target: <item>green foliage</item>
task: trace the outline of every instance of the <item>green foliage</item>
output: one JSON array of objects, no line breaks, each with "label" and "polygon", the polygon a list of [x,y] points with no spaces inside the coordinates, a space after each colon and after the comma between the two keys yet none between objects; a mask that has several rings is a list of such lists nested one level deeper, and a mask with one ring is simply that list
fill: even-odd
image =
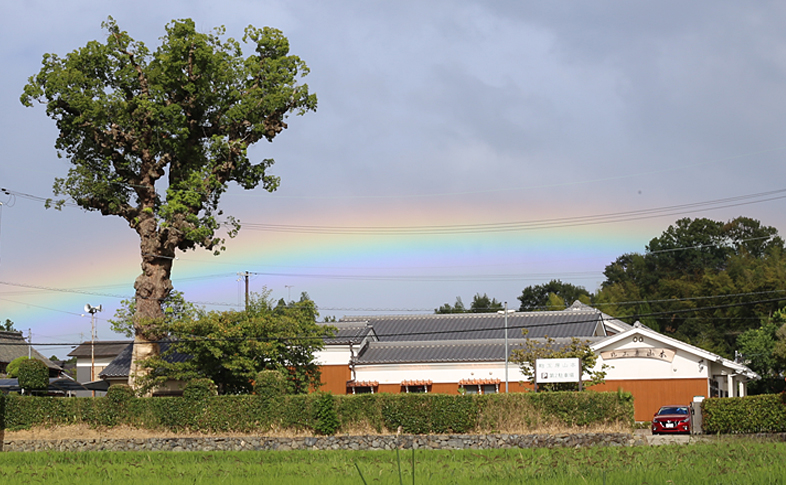
[{"label": "green foliage", "polygon": [[767,395],[750,396],[734,398],[717,398],[705,399],[702,403],[703,421],[702,428],[705,433],[720,433],[725,434],[748,433],[779,433],[786,432],[786,406],[783,401],[785,394],[771,394]]},{"label": "green foliage", "polygon": [[[198,318],[205,312],[200,308],[186,300],[182,292],[172,290],[164,300],[161,305],[164,317],[167,322],[182,319],[193,319]],[[135,332],[134,326],[136,310],[136,299],[121,300],[120,306],[116,311],[113,319],[108,319],[113,331],[124,335],[130,338],[134,336]]]},{"label": "green foliage", "polygon": [[456,302],[454,306],[446,303],[434,311],[438,314],[463,313],[493,313],[504,309],[504,305],[494,298],[489,298],[485,293],[482,295],[478,292],[474,297],[469,309],[466,309],[460,297],[456,297]]},{"label": "green foliage", "polygon": [[568,283],[564,283],[559,280],[553,280],[546,284],[529,286],[522,291],[522,295],[516,298],[521,302],[519,311],[556,310],[564,310],[566,306],[571,304],[577,300],[581,301],[586,304],[591,303],[591,295],[585,288]]},{"label": "green foliage", "polygon": [[767,296],[786,289],[786,254],[783,241],[777,234],[777,230],[750,218],[739,217],[726,223],[703,218],[678,220],[659,236],[650,241],[644,254],[625,254],[607,266],[604,272],[606,278],[595,300],[596,305],[605,312],[630,323],[638,320],[657,331],[732,359],[738,337],[747,330],[756,328],[781,305]]},{"label": "green foliage", "polygon": [[[171,21],[159,47],[153,51],[131,37],[110,17],[103,25],[107,32],[106,43],[93,41],[63,57],[45,54],[40,72],[29,79],[20,100],[29,107],[35,100],[46,105],[47,115],[56,120],[60,133],[55,146],[74,164],[67,178],[55,181],[55,194],[68,196],[85,209],[121,216],[136,228],[154,214],[164,236],[171,227],[182,233],[181,237],[170,234],[178,248],[213,247],[222,243],[214,234],[220,225],[214,214],[227,182],[234,181],[247,190],[260,184],[270,192],[278,186],[278,179],[265,173],[274,161],[250,162],[247,147],[263,139],[270,141],[287,126],[284,120],[289,113],[303,114],[316,108],[317,98],[296,81],[310,70],[300,58],[289,54],[289,43],[279,30],[248,26],[242,40],[251,45],[254,53],[244,59],[240,44],[232,38],[223,39],[223,27],[204,34],[191,19]],[[167,193],[150,197],[148,189],[162,176],[168,177]]]},{"label": "green foliage", "polygon": [[14,322],[9,319],[6,319],[4,323],[0,323],[0,330],[12,332],[18,331],[14,328]]},{"label": "green foliage", "polygon": [[[143,390],[154,389],[170,379],[184,381],[207,377],[217,384],[220,394],[249,394],[253,389],[253,382],[261,370],[277,370],[287,377],[289,392],[304,393],[321,385],[319,367],[314,360],[314,354],[323,347],[326,334],[332,332],[332,327],[316,324],[317,312],[315,304],[305,294],[300,301],[274,306],[268,291],[260,295],[252,295],[246,311],[205,312],[194,318],[182,318],[162,323],[160,328],[173,340],[168,350],[161,355],[149,358],[141,363],[151,372],[137,380]],[[184,362],[168,362],[167,357],[176,351],[193,357]]]},{"label": "green foliage", "polygon": [[255,394],[266,400],[280,397],[288,393],[288,385],[286,377],[280,370],[264,370],[258,373],[254,381],[253,388]]},{"label": "green foliage", "polygon": [[[229,238],[236,235],[241,225],[232,217],[221,217],[220,200],[232,182],[249,191],[259,186],[272,193],[278,187],[279,178],[267,172],[275,161],[249,155],[249,147],[262,140],[271,141],[288,126],[286,119],[292,114],[302,115],[317,108],[317,98],[301,80],[310,70],[299,57],[289,54],[289,40],[277,29],[247,27],[242,38],[251,53],[245,57],[239,41],[226,37],[223,26],[205,33],[192,19],[175,20],[167,24],[159,46],[152,50],[129,35],[110,17],[101,25],[106,31],[106,42],[92,41],[64,56],[44,54],[40,71],[29,79],[19,100],[28,107],[41,102],[59,130],[55,145],[59,156],[69,159],[71,166],[66,177],[56,178],[52,189],[58,199],[45,204],[59,208],[71,200],[83,209],[122,218],[139,235],[143,270],[136,282],[136,310],[118,316],[121,322],[133,313],[133,333],[143,340],[157,340],[161,334],[157,326],[165,319],[161,307],[172,288],[170,277],[176,251],[204,248],[218,254],[225,249],[225,240],[217,234],[221,227],[228,227]],[[117,330],[127,334],[131,328],[122,322]]]},{"label": "green foliage", "polygon": [[333,394],[321,392],[317,394],[316,401],[314,406],[315,410],[315,415],[314,430],[317,434],[324,435],[334,435],[339,426],[338,415],[337,415],[335,398]]},{"label": "green foliage", "polygon": [[19,368],[22,362],[27,360],[30,358],[26,356],[21,356],[14,359],[7,365],[6,370],[6,374],[8,378],[17,378],[18,374]]},{"label": "green foliage", "polygon": [[106,399],[117,404],[130,402],[131,400],[135,398],[135,394],[133,390],[130,386],[121,384],[116,384],[109,387],[106,394]]},{"label": "green foliage", "polygon": [[217,387],[211,379],[207,378],[198,378],[190,381],[186,384],[183,390],[183,397],[192,400],[204,400],[210,397],[218,395],[217,391]]},{"label": "green foliage", "polygon": [[46,390],[49,384],[49,369],[45,363],[37,359],[27,359],[21,361],[18,366],[18,378],[19,386],[26,392]]},{"label": "green foliage", "polygon": [[372,428],[379,432],[395,432],[400,428],[402,432],[417,434],[442,433],[481,433],[504,425],[506,421],[521,414],[538,415],[540,424],[561,424],[567,426],[584,426],[633,422],[632,400],[616,393],[524,393],[481,396],[473,395],[415,394],[375,394],[336,396],[324,393],[283,396],[266,401],[250,395],[210,396],[200,399],[178,397],[134,398],[128,389],[112,386],[106,398],[60,398],[9,396],[5,398],[5,414],[0,416],[8,429],[26,429],[35,426],[52,426],[82,424],[93,426],[109,426],[128,425],[142,428],[181,431],[264,433],[271,429],[330,434]]},{"label": "green foliage", "polygon": [[[608,365],[604,364],[596,370],[597,356],[590,347],[590,342],[573,337],[568,342],[558,343],[555,339],[547,337],[543,339],[531,339],[527,338],[521,348],[515,349],[511,352],[511,361],[519,365],[522,373],[533,383],[535,363],[536,359],[564,358],[580,358],[583,374],[587,374],[590,379],[583,386],[597,385],[604,382]],[[548,383],[538,385],[540,391],[573,390],[578,390],[578,383]]]}]

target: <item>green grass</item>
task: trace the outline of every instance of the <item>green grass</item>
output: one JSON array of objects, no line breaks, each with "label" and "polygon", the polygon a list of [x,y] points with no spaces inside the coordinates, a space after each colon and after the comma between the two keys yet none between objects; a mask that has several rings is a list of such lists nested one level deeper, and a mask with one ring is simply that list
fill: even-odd
[{"label": "green grass", "polygon": [[[786,444],[730,440],[704,444],[660,446],[659,447],[509,450],[415,451],[415,483],[452,484],[482,483],[486,485],[509,483],[544,484],[786,484]],[[368,484],[412,484],[411,450],[401,450],[400,470],[396,452],[366,451],[212,452],[156,452],[0,453],[0,481],[3,485],[38,483],[54,484],[71,483],[87,485],[111,482],[115,484],[255,484],[264,483],[287,484],[362,484],[359,468]]]}]

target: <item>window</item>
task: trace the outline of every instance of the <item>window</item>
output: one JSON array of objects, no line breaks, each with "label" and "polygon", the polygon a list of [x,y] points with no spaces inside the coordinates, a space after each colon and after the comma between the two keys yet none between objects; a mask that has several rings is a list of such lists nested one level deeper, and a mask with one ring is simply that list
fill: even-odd
[{"label": "window", "polygon": [[426,385],[405,385],[406,386],[403,386],[405,394],[406,393],[428,393],[428,389]]},{"label": "window", "polygon": [[477,385],[463,385],[462,387],[464,390],[466,394],[479,394],[480,392],[480,387]]},{"label": "window", "polygon": [[355,386],[351,388],[351,393],[354,394],[374,394],[374,388],[370,386]]},{"label": "window", "polygon": [[491,394],[498,393],[498,386],[495,384],[486,384],[482,386],[482,394]]}]

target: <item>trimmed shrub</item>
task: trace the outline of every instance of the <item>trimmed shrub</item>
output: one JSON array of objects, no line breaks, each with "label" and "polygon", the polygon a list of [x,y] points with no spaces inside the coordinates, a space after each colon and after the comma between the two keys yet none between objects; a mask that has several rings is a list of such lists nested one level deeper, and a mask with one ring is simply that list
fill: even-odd
[{"label": "trimmed shrub", "polygon": [[203,400],[218,394],[216,385],[210,378],[199,378],[191,380],[187,383],[183,391],[183,397],[192,400]]},{"label": "trimmed shrub", "polygon": [[106,398],[110,401],[116,404],[124,404],[136,397],[133,389],[129,385],[123,384],[116,384],[110,386],[106,394]]},{"label": "trimmed shrub", "polygon": [[705,399],[702,403],[703,424],[702,428],[705,433],[729,433],[786,432],[786,408],[781,395],[759,395],[733,398],[715,398]]},{"label": "trimmed shrub", "polygon": [[24,361],[29,360],[29,357],[25,356],[21,356],[14,359],[7,365],[6,370],[6,374],[8,378],[17,378],[18,376],[19,365]]},{"label": "trimmed shrub", "polygon": [[362,432],[366,429],[394,432],[400,427],[402,432],[411,434],[446,433],[483,433],[506,428],[511,416],[526,414],[525,421],[531,414],[533,427],[554,423],[577,426],[633,421],[632,399],[617,393],[573,392],[525,393],[489,395],[399,394],[373,394],[338,396],[327,393],[317,393],[306,395],[287,395],[271,400],[261,400],[256,395],[237,395],[207,396],[201,399],[182,397],[134,398],[128,388],[113,385],[105,398],[65,398],[5,396],[5,427],[13,430],[41,426],[84,424],[92,426],[113,426],[125,424],[147,429],[187,430],[220,433],[224,432],[265,433],[272,429],[298,432],[309,431],[329,435],[338,432]]},{"label": "trimmed shrub", "polygon": [[19,386],[27,392],[33,391],[46,390],[49,385],[49,369],[45,363],[36,359],[28,359],[20,362],[18,368],[18,378]]},{"label": "trimmed shrub", "polygon": [[335,399],[332,393],[325,393],[319,392],[314,404],[315,412],[314,430],[317,434],[324,435],[334,435],[339,426],[339,422],[336,409]]},{"label": "trimmed shrub", "polygon": [[270,399],[274,397],[279,397],[287,394],[288,386],[286,377],[279,370],[264,370],[257,374],[253,384],[254,393],[264,399]]}]

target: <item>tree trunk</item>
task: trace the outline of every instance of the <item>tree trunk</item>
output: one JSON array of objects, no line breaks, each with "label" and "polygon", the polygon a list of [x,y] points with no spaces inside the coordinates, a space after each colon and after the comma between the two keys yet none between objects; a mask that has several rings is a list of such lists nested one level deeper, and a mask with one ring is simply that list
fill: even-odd
[{"label": "tree trunk", "polygon": [[154,229],[147,236],[140,234],[141,238],[142,274],[135,280],[135,305],[134,322],[135,336],[128,384],[136,390],[135,381],[147,373],[147,370],[139,365],[140,360],[160,354],[159,340],[165,336],[158,326],[163,322],[164,314],[162,308],[162,303],[169,295],[172,289],[170,277],[174,255],[174,248],[163,247]]}]

